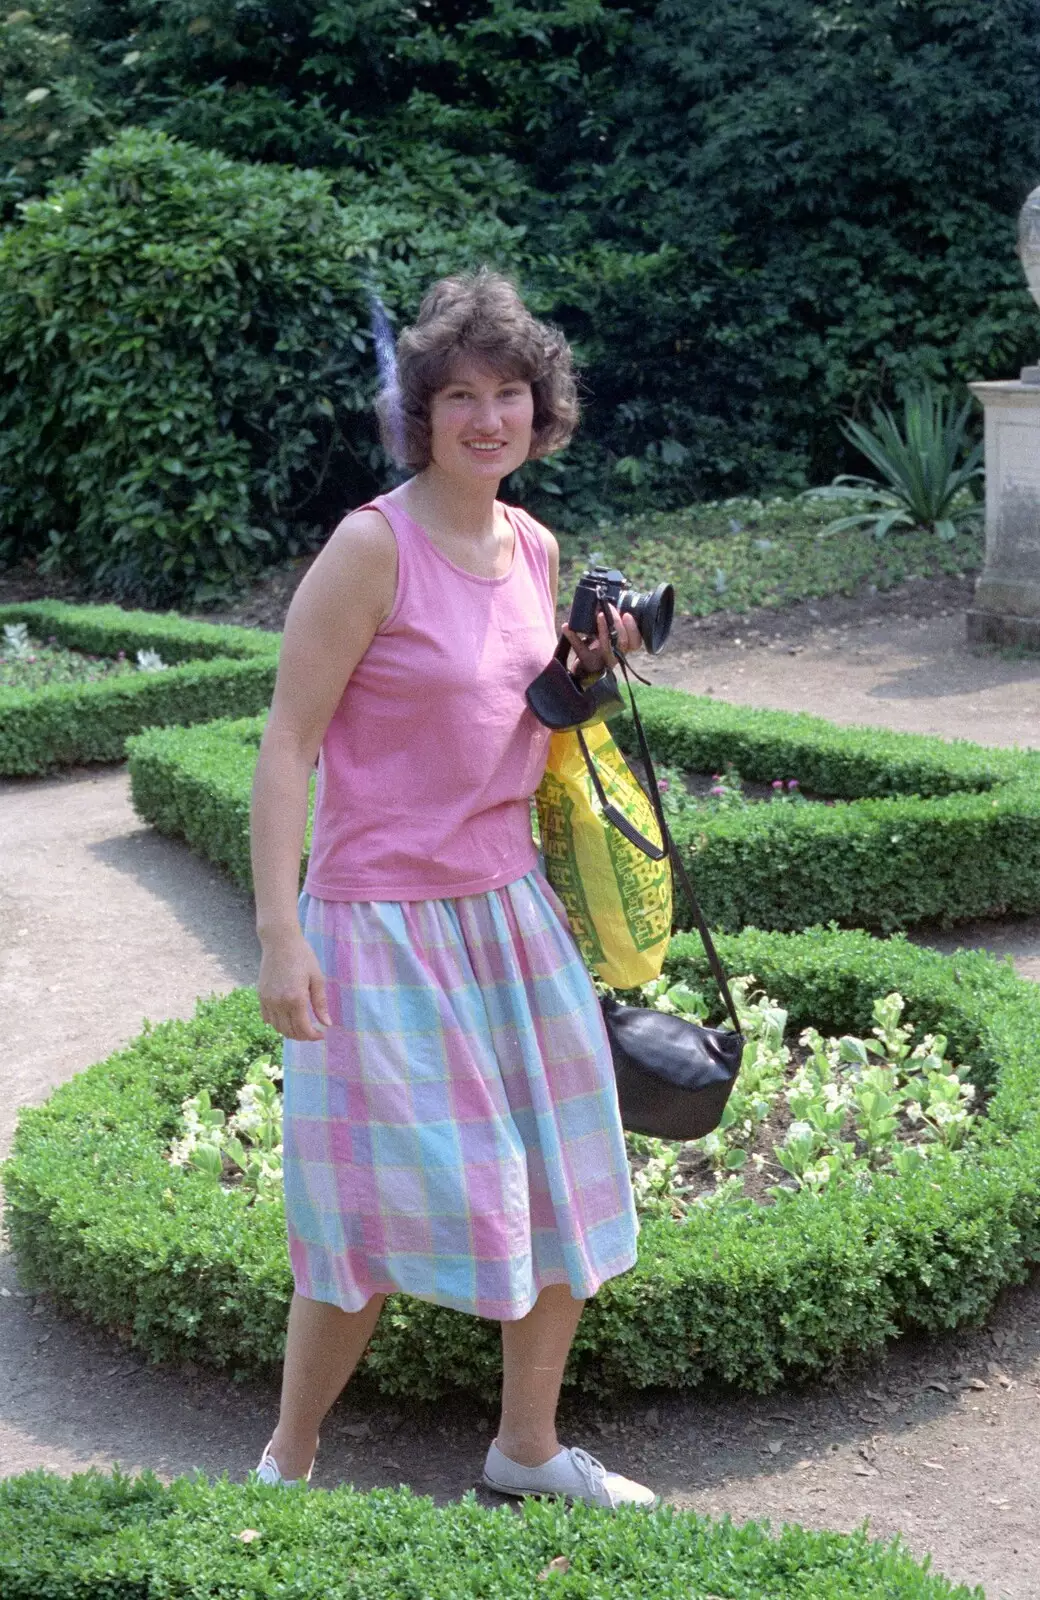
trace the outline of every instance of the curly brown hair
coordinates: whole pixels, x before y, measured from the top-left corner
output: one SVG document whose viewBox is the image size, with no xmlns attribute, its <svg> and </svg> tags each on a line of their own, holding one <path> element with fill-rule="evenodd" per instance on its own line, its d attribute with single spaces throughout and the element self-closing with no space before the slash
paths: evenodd
<svg viewBox="0 0 1040 1600">
<path fill-rule="evenodd" d="M 530 383 L 534 402 L 532 437 L 528 460 L 543 457 L 567 445 L 578 423 L 579 408 L 570 348 L 559 329 L 536 320 L 523 303 L 511 279 L 482 267 L 478 272 L 440 279 L 424 296 L 416 323 L 402 331 L 397 341 L 397 389 L 384 388 L 375 404 L 384 446 L 403 467 L 419 472 L 430 464 L 430 401 L 436 392 L 451 382 L 453 368 L 461 357 L 471 357 L 504 377 Z"/>
</svg>

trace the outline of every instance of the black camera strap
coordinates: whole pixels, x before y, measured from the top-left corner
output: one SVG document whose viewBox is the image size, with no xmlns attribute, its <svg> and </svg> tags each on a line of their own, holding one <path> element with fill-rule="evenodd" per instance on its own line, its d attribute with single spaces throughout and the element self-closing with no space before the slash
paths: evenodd
<svg viewBox="0 0 1040 1600">
<path fill-rule="evenodd" d="M 637 848 L 653 860 L 660 860 L 668 855 L 674 882 L 677 878 L 687 898 L 713 974 L 735 1031 L 741 1033 L 740 1023 L 727 978 L 710 931 L 701 909 L 688 872 L 669 829 L 662 804 L 655 770 L 631 684 L 632 672 L 611 628 L 611 641 L 627 687 L 632 718 L 637 737 L 651 804 L 660 832 L 662 846 L 654 845 L 615 807 L 608 801 L 600 778 L 580 728 L 575 730 L 596 796 L 606 820 L 614 826 Z"/>
</svg>

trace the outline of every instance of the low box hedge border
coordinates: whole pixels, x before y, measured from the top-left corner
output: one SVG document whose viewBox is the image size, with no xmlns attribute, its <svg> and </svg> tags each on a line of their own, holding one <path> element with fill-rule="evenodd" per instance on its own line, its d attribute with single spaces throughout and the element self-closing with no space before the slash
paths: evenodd
<svg viewBox="0 0 1040 1600">
<path fill-rule="evenodd" d="M 713 926 L 734 931 L 746 926 L 790 931 L 830 922 L 886 932 L 927 922 L 951 923 L 982 917 L 1035 912 L 1040 908 L 1040 753 L 854 726 L 840 726 L 815 717 L 734 706 L 664 688 L 642 692 L 639 703 L 649 743 L 658 759 L 690 771 L 721 771 L 731 761 L 744 779 L 759 782 L 796 778 L 802 790 L 835 804 L 755 805 L 675 826 L 676 841 L 688 852 L 702 906 Z M 628 718 L 614 724 L 619 742 L 631 753 Z"/>
<path fill-rule="evenodd" d="M 197 853 L 224 869 L 238 885 L 251 892 L 250 829 L 251 788 L 265 717 L 225 718 L 189 728 L 154 728 L 127 741 L 132 803 L 139 816 L 163 833 L 184 839 Z M 309 852 L 312 818 L 309 817 L 301 869 L 301 882 Z"/>
<path fill-rule="evenodd" d="M 967 1161 L 939 1155 L 915 1176 L 877 1175 L 871 1188 L 795 1194 L 772 1207 L 711 1210 L 685 1224 L 656 1220 L 644 1224 L 637 1265 L 591 1299 L 575 1342 L 565 1381 L 595 1393 L 660 1385 L 683 1389 L 711 1377 L 761 1391 L 876 1350 L 904 1328 L 939 1331 L 982 1318 L 1002 1286 L 1022 1280 L 1040 1254 L 1040 1133 L 1036 1071 L 1040 1040 L 1040 990 L 989 957 L 972 952 L 947 959 L 899 940 L 878 941 L 865 934 L 816 929 L 796 936 L 752 931 L 720 941 L 722 958 L 733 973 L 753 972 L 790 1010 L 791 1024 L 840 1033 L 869 1031 L 873 997 L 898 989 L 906 998 L 908 1019 L 949 1036 L 952 1059 L 965 1062 L 992 1096 Z M 44 1106 L 23 1112 L 6 1173 L 8 1231 L 28 1282 L 49 1290 L 61 1304 L 119 1332 L 154 1359 L 195 1359 L 242 1373 L 279 1362 L 291 1285 L 280 1205 L 249 1207 L 242 1193 L 223 1193 L 164 1159 L 184 1098 L 204 1086 L 228 1109 L 250 1061 L 279 1047 L 278 1037 L 261 1023 L 252 990 L 201 1003 L 193 1021 L 162 1024 L 60 1088 Z M 494 1325 L 401 1296 L 387 1306 L 362 1370 L 383 1393 L 432 1399 L 458 1388 L 491 1399 L 501 1374 L 499 1343 Z M 675 939 L 669 967 L 703 985 L 708 973 L 695 940 Z"/>
<path fill-rule="evenodd" d="M 752 782 L 797 777 L 803 788 L 836 804 L 755 805 L 675 826 L 676 840 L 689 852 L 700 898 L 711 925 L 732 931 L 747 926 L 788 931 L 829 922 L 881 930 L 1040 910 L 1040 752 L 986 748 L 971 743 L 832 724 L 810 716 L 741 708 L 672 690 L 649 689 L 639 695 L 650 744 L 660 760 L 694 771 L 719 771 L 729 761 Z M 242 887 L 251 888 L 248 829 L 249 795 L 263 720 L 257 719 L 147 733 L 130 745 L 133 803 L 141 816 L 165 832 L 184 837 L 198 851 L 224 868 Z M 626 748 L 631 731 L 625 718 L 612 725 Z M 688 909 L 680 896 L 676 914 L 688 919 Z"/>
<path fill-rule="evenodd" d="M 914 1559 L 901 1541 L 872 1541 L 864 1529 L 848 1534 L 705 1519 L 690 1511 L 621 1509 L 614 1512 L 548 1501 L 486 1509 L 471 1495 L 442 1507 L 403 1488 L 362 1493 L 349 1488 L 307 1494 L 181 1478 L 164 1487 L 154 1476 L 82 1474 L 66 1480 L 40 1471 L 0 1482 L 0 1591 L 6 1600 L 165 1600 L 173 1596 L 205 1596 L 217 1600 L 510 1600 L 527 1600 L 543 1588 L 575 1600 L 688 1600 L 696 1596 L 774 1596 L 790 1600 L 985 1600 L 981 1590 L 953 1584 Z M 549 1568 L 562 1557 L 568 1568 Z"/>
<path fill-rule="evenodd" d="M 35 635 L 52 636 L 64 647 L 102 656 L 133 655 L 140 649 L 156 650 L 168 664 L 167 669 L 87 683 L 46 685 L 34 691 L 0 689 L 0 776 L 34 776 L 68 765 L 124 760 L 126 737 L 154 725 L 203 723 L 222 716 L 254 714 L 267 708 L 273 687 L 281 636 L 237 627 L 219 626 L 113 606 L 75 606 L 53 600 L 0 606 L 0 624 L 25 622 Z"/>
</svg>

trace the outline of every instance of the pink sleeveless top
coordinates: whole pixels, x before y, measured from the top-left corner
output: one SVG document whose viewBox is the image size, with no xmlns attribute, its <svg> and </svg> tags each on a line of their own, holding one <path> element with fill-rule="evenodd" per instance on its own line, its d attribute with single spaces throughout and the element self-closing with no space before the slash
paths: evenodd
<svg viewBox="0 0 1040 1600">
<path fill-rule="evenodd" d="M 550 735 L 526 707 L 524 689 L 551 658 L 556 642 L 546 543 L 536 524 L 517 508 L 503 507 L 515 535 L 511 568 L 502 578 L 479 578 L 452 563 L 388 494 L 370 502 L 388 520 L 397 542 L 398 578 L 393 608 L 355 669 L 325 733 L 319 760 L 313 842 L 304 889 L 317 898 L 341 901 L 410 901 L 480 894 L 523 877 L 537 863 L 530 822 L 530 800 L 543 775 Z"/>
</svg>

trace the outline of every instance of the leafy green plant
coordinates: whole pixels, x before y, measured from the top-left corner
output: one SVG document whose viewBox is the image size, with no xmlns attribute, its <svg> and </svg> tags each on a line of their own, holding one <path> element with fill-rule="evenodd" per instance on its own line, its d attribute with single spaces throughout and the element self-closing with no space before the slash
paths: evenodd
<svg viewBox="0 0 1040 1600">
<path fill-rule="evenodd" d="M 929 921 L 988 916 L 1000 909 L 1028 914 L 1040 907 L 1040 755 L 878 730 L 839 727 L 812 717 L 738 707 L 666 689 L 640 689 L 639 706 L 658 768 L 697 773 L 724 772 L 728 761 L 745 779 L 770 789 L 778 774 L 795 774 L 814 802 L 746 805 L 730 800 L 716 810 L 685 806 L 679 781 L 666 793 L 680 802 L 671 825 L 680 848 L 689 852 L 701 902 L 713 926 L 792 929 L 831 922 L 889 930 Z M 263 723 L 255 718 L 190 729 L 156 729 L 137 737 L 129 749 L 133 802 L 144 820 L 189 842 L 246 888 L 251 884 L 248 841 L 250 790 Z M 627 753 L 636 756 L 630 720 L 622 715 L 611 725 Z M 682 925 L 689 913 L 679 896 L 675 912 Z"/>
<path fill-rule="evenodd" d="M 753 608 L 773 609 L 813 598 L 852 593 L 871 584 L 881 591 L 914 577 L 960 576 L 981 567 L 983 544 L 980 528 L 968 522 L 950 542 L 923 528 L 906 529 L 897 540 L 872 540 L 855 528 L 832 534 L 824 531 L 833 521 L 833 507 L 817 499 L 772 497 L 767 499 L 737 498 L 686 505 L 680 508 L 603 516 L 590 528 L 586 514 L 570 518 L 564 500 L 544 512 L 550 525 L 564 530 L 561 536 L 561 594 L 567 595 L 595 554 L 623 572 L 637 588 L 652 588 L 666 577 L 675 584 L 678 611 L 698 618 L 723 611 L 741 613 Z M 563 459 L 570 472 L 570 450 Z"/>
<path fill-rule="evenodd" d="M 205 721 L 221 713 L 256 711 L 268 704 L 276 671 L 278 638 L 252 630 L 217 626 L 109 607 L 71 606 L 56 601 L 0 606 L 0 621 L 6 636 L 18 639 L 14 659 L 0 658 L 0 774 L 29 775 L 75 763 L 123 760 L 127 737 L 148 726 Z M 30 628 L 47 643 L 34 648 Z"/>
<path fill-rule="evenodd" d="M 681 1226 L 670 1213 L 645 1217 L 635 1268 L 605 1285 L 589 1303 L 565 1382 L 592 1391 L 663 1384 L 683 1388 L 711 1377 L 757 1389 L 864 1354 L 903 1328 L 941 1329 L 980 1318 L 1003 1285 L 1020 1280 L 1040 1253 L 1036 1174 L 1040 1157 L 1034 1042 L 1040 1034 L 1040 995 L 1006 966 L 976 953 L 947 959 L 899 941 L 815 929 L 808 934 L 719 936 L 720 955 L 730 971 L 755 972 L 765 994 L 777 997 L 793 1033 L 815 1026 L 822 1036 L 872 1038 L 877 994 L 905 996 L 904 1025 L 949 1039 L 944 1058 L 965 1064 L 986 1101 L 986 1114 L 970 1130 L 970 1159 L 932 1137 L 926 1163 L 872 1170 L 869 1183 L 833 1182 L 817 1194 L 801 1186 L 773 1205 L 734 1201 L 740 1171 Z M 152 1358 L 203 1360 L 238 1372 L 267 1368 L 281 1359 L 291 1280 L 278 1201 L 256 1205 L 242 1182 L 221 1185 L 191 1166 L 173 1167 L 169 1147 L 182 1131 L 182 1103 L 206 1090 L 211 1106 L 231 1116 L 249 1067 L 279 1047 L 249 990 L 202 1002 L 194 1019 L 152 1027 L 120 1052 L 61 1086 L 44 1106 L 24 1110 L 4 1177 L 7 1226 L 25 1278 L 99 1324 L 120 1329 Z M 494 1326 L 404 1297 L 389 1305 L 364 1363 L 363 1378 L 385 1392 L 432 1398 L 459 1387 L 490 1397 L 500 1381 L 500 1348 Z M 715 992 L 698 940 L 682 934 L 673 941 L 666 972 L 679 1006 Z M 911 1074 L 929 1071 L 923 1056 Z"/>
<path fill-rule="evenodd" d="M 131 130 L 89 156 L 79 177 L 24 207 L 20 223 L 0 235 L 0 560 L 33 555 L 41 569 L 70 571 L 98 592 L 155 602 L 214 600 L 269 561 L 315 543 L 348 506 L 366 497 L 386 468 L 370 412 L 377 377 L 367 320 L 370 282 L 378 278 L 390 303 L 413 292 L 452 243 L 446 229 L 409 211 L 342 206 L 319 172 L 243 165 L 154 133 Z M 455 265 L 493 245 L 507 251 L 511 233 L 492 219 L 477 219 L 455 253 Z M 395 256 L 394 240 L 411 240 L 404 259 Z M 376 270 L 381 247 L 391 259 Z"/>
<path fill-rule="evenodd" d="M 264 1056 L 251 1064 L 237 1093 L 238 1109 L 228 1118 L 222 1109 L 213 1105 L 207 1088 L 182 1102 L 183 1130 L 172 1142 L 168 1158 L 174 1166 L 190 1166 L 215 1183 L 221 1183 L 229 1169 L 256 1202 L 280 1197 L 282 1180 L 282 1098 L 275 1085 L 281 1077 L 281 1069 Z"/>
<path fill-rule="evenodd" d="M 982 442 L 967 447 L 967 428 L 974 406 L 970 398 L 956 414 L 953 400 L 928 387 L 905 397 L 902 428 L 889 409 L 875 405 L 872 409 L 873 429 L 853 420 L 843 423 L 843 433 L 880 472 L 883 483 L 849 474 L 840 475 L 831 486 L 806 491 L 809 497 L 825 501 L 855 500 L 861 508 L 831 523 L 826 531 L 832 533 L 869 525 L 878 540 L 895 527 L 924 527 L 948 542 L 955 539 L 960 528 L 979 525 L 982 516 L 978 501 L 969 490 L 984 475 Z"/>
<path fill-rule="evenodd" d="M 681 1222 L 695 1209 L 746 1204 L 740 1176 L 752 1164 L 758 1173 L 779 1178 L 767 1192 L 776 1201 L 802 1189 L 816 1195 L 839 1183 L 867 1184 L 876 1173 L 891 1170 L 904 1175 L 924 1165 L 933 1146 L 960 1149 L 976 1118 L 970 1107 L 976 1094 L 966 1070 L 945 1062 L 946 1037 L 930 1034 L 913 1046 L 913 1027 L 899 1022 L 906 1004 L 897 991 L 874 1001 L 872 1037 L 865 1040 L 852 1035 L 824 1040 L 815 1028 L 804 1029 L 798 1042 L 805 1059 L 792 1067 L 792 1050 L 785 1040 L 787 1010 L 756 989 L 751 976 L 730 981 L 746 1044 L 740 1073 L 717 1131 L 683 1145 L 628 1135 L 637 1207 L 644 1216 L 669 1216 Z M 642 998 L 655 1008 L 704 1020 L 708 1006 L 701 993 L 665 977 L 643 987 Z M 769 1153 L 751 1150 L 784 1101 L 791 1119 L 780 1141 L 769 1140 Z M 715 1170 L 715 1187 L 705 1189 L 695 1170 L 702 1154 Z"/>
<path fill-rule="evenodd" d="M 1014 258 L 1014 216 L 1038 169 L 1035 0 L 992 0 L 983 8 L 937 0 L 848 0 L 834 16 L 809 0 L 723 0 L 692 29 L 686 9 L 670 0 L 621 7 L 602 0 L 419 7 L 397 0 L 252 6 L 209 0 L 204 9 L 43 0 L 0 27 L 0 200 L 35 194 L 117 130 L 161 131 L 236 160 L 326 172 L 340 205 L 367 210 L 375 222 L 363 245 L 395 286 L 394 305 L 411 313 L 425 280 L 475 257 L 520 266 L 526 286 L 577 343 L 592 395 L 586 434 L 559 472 L 540 466 L 527 476 L 576 530 L 603 508 L 687 504 L 697 497 L 779 485 L 795 491 L 843 469 L 849 453 L 837 426 L 819 421 L 929 378 L 948 385 L 1014 370 L 1033 355 L 1034 323 Z"/>
<path fill-rule="evenodd" d="M 97 682 L 103 679 L 128 676 L 135 671 L 153 672 L 166 670 L 167 665 L 156 650 L 140 648 L 136 653 L 136 664 L 128 662 L 125 651 L 119 650 L 113 658 L 81 653 L 60 647 L 54 635 L 46 643 L 31 639 L 26 623 L 4 624 L 4 641 L 0 655 L 0 688 L 35 690 L 47 685 Z"/>
<path fill-rule="evenodd" d="M 641 1600 L 650 1582 L 662 1600 L 716 1594 L 821 1600 L 983 1600 L 982 1590 L 953 1585 L 914 1558 L 901 1541 L 873 1541 L 864 1528 L 845 1535 L 749 1521 L 740 1526 L 663 1506 L 652 1518 L 627 1506 L 615 1512 L 557 1501 L 525 1502 L 522 1513 L 479 1505 L 471 1494 L 442 1506 L 403 1487 L 364 1493 L 347 1486 L 311 1495 L 280 1494 L 262 1485 L 209 1482 L 199 1473 L 163 1485 L 151 1474 L 77 1474 L 68 1479 L 43 1471 L 5 1478 L 0 1485 L 0 1587 L 6 1600 L 153 1600 L 173 1595 L 225 1600 L 290 1594 L 294 1600 L 412 1600 L 522 1600 L 557 1589 L 571 1600 Z"/>
<path fill-rule="evenodd" d="M 705 794 L 692 792 L 685 781 L 685 774 L 673 766 L 662 766 L 657 773 L 662 805 L 670 821 L 692 822 L 699 818 L 726 811 L 742 810 L 752 803 L 745 790 L 744 781 L 733 763 L 726 763 L 723 772 L 712 774 L 711 785 Z M 769 804 L 805 804 L 798 779 L 772 779 L 767 798 Z"/>
</svg>

